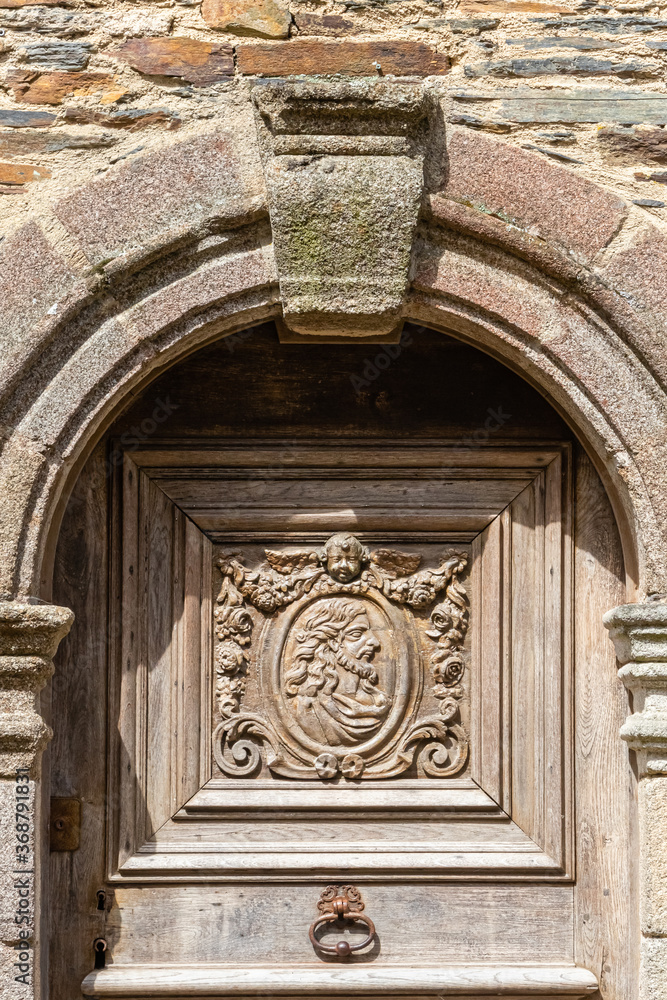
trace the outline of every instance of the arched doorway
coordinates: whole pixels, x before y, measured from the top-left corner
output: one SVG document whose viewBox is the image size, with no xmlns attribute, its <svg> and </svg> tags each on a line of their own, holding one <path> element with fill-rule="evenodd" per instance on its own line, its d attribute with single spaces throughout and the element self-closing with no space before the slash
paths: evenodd
<svg viewBox="0 0 667 1000">
<path fill-rule="evenodd" d="M 400 345 L 281 344 L 271 324 L 238 332 L 193 354 L 150 383 L 105 433 L 81 472 L 66 509 L 56 551 L 53 600 L 75 610 L 78 626 L 61 647 L 51 705 L 56 735 L 47 759 L 52 797 L 82 801 L 81 846 L 51 854 L 51 992 L 75 993 L 95 962 L 94 940 L 107 941 L 106 966 L 86 981 L 91 996 L 206 996 L 265 992 L 313 994 L 451 995 L 584 996 L 625 999 L 635 987 L 637 899 L 628 859 L 633 841 L 633 773 L 617 733 L 626 713 L 601 615 L 626 599 L 623 554 L 609 501 L 590 460 L 557 411 L 519 376 L 471 346 L 429 329 L 406 326 Z M 378 938 L 342 969 L 355 971 L 355 983 L 307 938 L 321 892 L 330 883 L 359 887 Z"/>
</svg>

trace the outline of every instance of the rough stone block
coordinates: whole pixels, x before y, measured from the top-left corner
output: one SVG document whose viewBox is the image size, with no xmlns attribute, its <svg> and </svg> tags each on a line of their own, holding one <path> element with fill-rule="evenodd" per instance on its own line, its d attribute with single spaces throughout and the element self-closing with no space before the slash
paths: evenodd
<svg viewBox="0 0 667 1000">
<path fill-rule="evenodd" d="M 667 20 L 659 18 L 634 14 L 625 16 L 612 16 L 596 15 L 589 17 L 574 16 L 551 18 L 538 18 L 532 19 L 544 28 L 561 30 L 568 29 L 590 31 L 601 34 L 627 34 L 629 31 L 644 34 L 667 29 Z M 564 12 L 571 14 L 571 10 Z"/>
<path fill-rule="evenodd" d="M 598 59 L 587 56 L 557 57 L 540 59 L 520 58 L 466 65 L 464 71 L 467 78 L 478 78 L 487 76 L 498 77 L 527 77 L 565 75 L 602 76 L 647 76 L 658 75 L 661 71 L 659 66 L 637 60 L 614 63 L 610 60 Z"/>
<path fill-rule="evenodd" d="M 634 176 L 636 180 L 655 182 L 653 183 L 667 184 L 667 172 L 663 171 L 653 172 L 649 174 L 642 172 L 635 172 Z"/>
<path fill-rule="evenodd" d="M 32 181 L 51 177 L 51 171 L 44 167 L 29 164 L 13 163 L 4 163 L 0 162 L 0 184 L 4 184 L 21 185 Z"/>
<path fill-rule="evenodd" d="M 100 91 L 109 90 L 115 85 L 114 78 L 104 73 L 94 72 L 81 72 L 77 73 L 57 72 L 39 74 L 32 72 L 26 72 L 18 70 L 7 75 L 6 83 L 12 90 L 16 99 L 25 103 L 54 105 L 60 103 L 67 95 L 86 96 Z"/>
<path fill-rule="evenodd" d="M 475 17 L 473 18 L 454 18 L 446 19 L 442 24 L 448 24 L 454 34 L 469 32 L 474 35 L 477 35 L 484 31 L 496 29 L 500 22 L 500 18 L 491 18 Z"/>
<path fill-rule="evenodd" d="M 544 48 L 573 48 L 583 50 L 617 49 L 623 47 L 618 43 L 606 39 L 589 36 L 546 36 L 542 37 L 515 38 L 506 39 L 506 44 L 512 46 L 519 46 L 527 50 L 536 50 Z"/>
<path fill-rule="evenodd" d="M 92 43 L 78 42 L 45 42 L 25 45 L 25 61 L 33 66 L 64 71 L 76 71 L 85 69 L 88 64 L 93 47 Z"/>
<path fill-rule="evenodd" d="M 115 58 L 125 62 L 139 72 L 149 75 L 178 77 L 199 86 L 205 86 L 233 75 L 234 71 L 233 58 L 233 51 L 230 45 L 206 42 L 186 37 L 162 38 L 135 38 L 126 42 L 118 49 L 110 53 Z"/>
<path fill-rule="evenodd" d="M 667 238 L 656 228 L 649 225 L 635 233 L 631 242 L 624 248 L 618 248 L 612 258 L 597 270 L 607 286 L 612 287 L 628 301 L 636 312 L 664 336 L 665 318 L 667 311 Z"/>
<path fill-rule="evenodd" d="M 121 128 L 131 132 L 139 130 L 157 124 L 163 125 L 169 130 L 179 129 L 182 120 L 174 112 L 167 108 L 137 109 L 127 109 L 107 112 L 81 107 L 64 108 L 63 118 L 65 122 L 76 124 L 93 124 L 115 128 Z"/>
<path fill-rule="evenodd" d="M 12 355 L 22 353 L 29 340 L 29 332 L 38 319 L 46 313 L 53 304 L 58 294 L 70 284 L 72 275 L 68 266 L 46 239 L 36 222 L 30 222 L 0 245 L 0 301 L 2 305 L 2 322 L 0 326 L 0 346 L 2 351 L 4 379 L 11 377 L 13 366 L 11 360 Z"/>
<path fill-rule="evenodd" d="M 56 120 L 56 115 L 51 113 L 40 111 L 19 111 L 1 109 L 0 112 L 0 127 L 19 128 L 43 128 L 52 125 Z"/>
<path fill-rule="evenodd" d="M 202 16 L 210 27 L 240 35 L 276 39 L 287 39 L 292 18 L 288 10 L 273 0 L 204 0 L 202 7 Z"/>
<path fill-rule="evenodd" d="M 23 9 L 0 11 L 0 27 L 16 31 L 26 31 L 58 37 L 71 37 L 85 33 L 91 29 L 91 15 L 66 10 L 61 7 L 52 9 L 44 6 L 28 6 Z"/>
<path fill-rule="evenodd" d="M 265 201 L 261 166 L 253 153 L 243 160 L 236 152 L 236 144 L 225 134 L 217 133 L 202 136 L 150 155 L 137 157 L 64 199 L 56 206 L 55 213 L 66 228 L 75 235 L 91 258 L 96 261 L 108 259 L 149 242 L 172 239 L 177 232 L 199 226 L 211 219 L 243 219 L 259 210 Z"/>
<path fill-rule="evenodd" d="M 294 13 L 294 19 L 299 35 L 330 36 L 338 36 L 358 33 L 365 30 L 350 19 L 337 14 L 321 15 L 303 12 Z"/>
<path fill-rule="evenodd" d="M 479 106 L 486 108 L 494 107 L 499 117 L 518 123 L 586 123 L 667 124 L 667 95 L 649 91 L 613 89 L 609 88 L 543 89 L 526 87 L 509 90 L 479 93 L 461 91 L 452 95 L 454 103 L 472 108 Z"/>
<path fill-rule="evenodd" d="M 531 153 L 483 135 L 455 128 L 448 143 L 449 173 L 443 195 L 458 202 L 475 207 L 482 212 L 497 216 L 548 241 L 568 248 L 582 259 L 589 260 L 610 241 L 617 231 L 625 215 L 625 204 L 620 198 L 565 168 L 547 162 Z"/>
<path fill-rule="evenodd" d="M 611 157 L 624 159 L 628 157 L 641 160 L 647 160 L 662 163 L 667 163 L 667 131 L 660 129 L 607 127 L 599 130 L 597 134 L 598 141 L 606 154 Z"/>
<path fill-rule="evenodd" d="M 30 5 L 34 6 L 35 0 L 0 0 L 0 8 L 19 8 Z M 48 5 L 57 5 L 63 1 L 61 0 L 40 0 L 40 3 L 45 6 Z"/>
<path fill-rule="evenodd" d="M 461 14 L 472 14 L 485 13 L 502 14 L 533 13 L 556 14 L 560 13 L 565 14 L 571 13 L 571 7 L 558 5 L 537 0 L 462 0 L 456 11 Z"/>
<path fill-rule="evenodd" d="M 337 42 L 297 40 L 273 45 L 264 43 L 239 45 L 237 49 L 237 68 L 243 75 L 274 76 L 343 74 L 347 76 L 376 76 L 380 73 L 385 76 L 426 76 L 444 74 L 449 68 L 449 58 L 423 43 L 409 41 Z"/>
<path fill-rule="evenodd" d="M 174 20 L 174 13 L 169 10 L 158 10 L 153 4 L 148 12 L 139 10 L 132 5 L 127 12 L 116 5 L 105 9 L 103 13 L 96 15 L 103 18 L 103 28 L 113 37 L 123 36 L 128 37 L 163 37 L 169 35 L 172 29 Z"/>
<path fill-rule="evenodd" d="M 100 133 L 92 135 L 76 135 L 58 130 L 51 132 L 0 132 L 0 155 L 21 156 L 32 156 L 60 151 L 66 149 L 84 149 L 103 148 L 111 146 L 118 141 L 118 137 L 107 133 Z"/>
</svg>

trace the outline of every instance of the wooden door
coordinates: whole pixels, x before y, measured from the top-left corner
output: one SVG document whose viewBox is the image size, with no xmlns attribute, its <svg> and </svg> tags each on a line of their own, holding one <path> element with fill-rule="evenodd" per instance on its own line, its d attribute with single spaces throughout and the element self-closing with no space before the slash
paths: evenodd
<svg viewBox="0 0 667 1000">
<path fill-rule="evenodd" d="M 625 708 L 600 616 L 623 599 L 622 559 L 609 503 L 589 461 L 561 420 L 532 389 L 493 360 L 439 334 L 409 329 L 400 352 L 364 347 L 280 345 L 269 327 L 224 340 L 163 375 L 110 431 L 88 463 L 69 504 L 59 544 L 54 597 L 77 613 L 77 624 L 62 650 L 51 703 L 55 736 L 49 762 L 53 795 L 83 803 L 80 848 L 52 853 L 50 884 L 53 916 L 50 976 L 52 1000 L 86 996 L 366 995 L 630 998 L 634 972 L 628 943 L 636 914 L 629 867 L 633 778 L 618 732 Z M 334 921 L 336 906 L 357 918 Z"/>
</svg>

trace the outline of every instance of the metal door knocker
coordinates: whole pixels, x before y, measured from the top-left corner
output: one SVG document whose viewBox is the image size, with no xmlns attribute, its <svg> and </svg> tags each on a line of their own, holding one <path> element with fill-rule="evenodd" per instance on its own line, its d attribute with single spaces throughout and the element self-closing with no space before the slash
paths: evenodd
<svg viewBox="0 0 667 1000">
<path fill-rule="evenodd" d="M 342 957 L 346 957 L 367 947 L 372 941 L 375 935 L 375 928 L 371 919 L 360 912 L 366 908 L 358 889 L 351 885 L 330 885 L 323 890 L 317 905 L 321 915 L 312 922 L 309 931 L 309 937 L 314 947 L 321 952 Z M 351 944 L 345 939 L 334 945 L 328 945 L 319 940 L 316 935 L 319 928 L 333 921 L 354 921 L 362 923 L 367 927 L 367 936 L 359 943 Z"/>
</svg>

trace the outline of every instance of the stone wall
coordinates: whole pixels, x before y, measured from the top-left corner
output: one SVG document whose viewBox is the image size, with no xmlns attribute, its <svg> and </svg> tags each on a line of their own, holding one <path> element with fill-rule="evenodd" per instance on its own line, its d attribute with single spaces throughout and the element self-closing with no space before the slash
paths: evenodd
<svg viewBox="0 0 667 1000">
<path fill-rule="evenodd" d="M 147 4 L 130 0 L 74 0 L 36 4 L 22 0 L 0 0 L 0 230 L 5 236 L 60 195 L 124 162 L 135 161 L 157 149 L 215 127 L 238 132 L 248 125 L 248 94 L 254 78 L 303 74 L 426 78 L 442 95 L 447 121 L 469 130 L 490 133 L 609 186 L 656 218 L 663 218 L 667 178 L 667 13 L 647 0 L 613 6 L 588 0 L 548 3 L 537 0 L 200 0 L 163 0 Z"/>
</svg>

